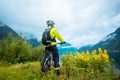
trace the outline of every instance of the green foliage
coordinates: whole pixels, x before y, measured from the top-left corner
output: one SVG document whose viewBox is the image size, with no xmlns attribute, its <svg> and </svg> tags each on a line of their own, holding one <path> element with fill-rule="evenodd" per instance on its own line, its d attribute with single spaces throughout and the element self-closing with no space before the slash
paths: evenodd
<svg viewBox="0 0 120 80">
<path fill-rule="evenodd" d="M 117 80 L 118 76 L 120 76 L 120 74 L 116 75 L 118 74 L 114 74 L 114 71 L 115 67 L 111 67 L 109 71 L 106 71 L 106 74 L 105 72 L 101 72 L 97 69 L 95 69 L 91 67 L 83 68 L 77 67 L 76 68 L 74 64 L 71 64 L 71 66 L 60 66 L 60 71 L 61 75 L 57 76 L 55 73 L 55 70 L 53 66 L 51 69 L 51 70 L 45 73 L 44 74 L 41 70 L 40 62 L 26 62 L 28 63 L 20 64 L 11 65 L 7 67 L 0 67 L 0 80 Z M 106 70 L 108 70 L 107 68 Z"/>
<path fill-rule="evenodd" d="M 0 80 L 39 80 L 40 78 L 40 74 L 39 76 L 40 72 L 40 67 L 38 62 L 33 62 L 35 63 L 30 63 L 20 64 L 12 65 L 8 67 L 0 67 Z"/>
<path fill-rule="evenodd" d="M 89 51 L 85 52 L 87 53 L 82 52 L 81 54 L 78 52 L 74 53 L 66 54 L 62 56 L 62 62 L 61 71 L 64 76 L 65 74 L 65 77 L 69 80 L 111 80 L 115 79 L 116 75 L 115 77 L 115 74 L 113 70 L 112 72 L 110 71 L 114 69 L 111 69 L 110 64 L 111 64 L 109 60 L 109 55 L 108 57 L 107 52 L 105 49 L 103 53 L 102 51 L 103 50 L 99 48 L 99 52 L 98 54 L 94 53 L 95 51 L 93 53 L 93 55 L 89 55 Z"/>
<path fill-rule="evenodd" d="M 44 46 L 39 46 L 34 48 L 33 47 L 33 51 L 32 49 L 33 53 L 32 60 L 35 61 L 40 61 L 42 59 L 44 52 L 43 52 L 45 48 Z"/>
<path fill-rule="evenodd" d="M 2 40 L 0 40 L 0 61 L 1 61 L 6 64 L 7 63 L 19 63 L 29 61 L 40 61 L 43 55 L 44 46 L 39 46 L 34 48 L 30 45 L 32 44 L 27 43 L 25 39 L 25 38 L 22 37 L 22 35 L 16 37 L 12 37 L 14 36 L 10 33 L 7 37 Z"/>
<path fill-rule="evenodd" d="M 32 48 L 30 44 L 27 44 L 27 43 L 24 38 L 21 37 L 23 36 L 13 37 L 12 34 L 9 34 L 8 37 L 7 37 L 0 41 L 0 59 L 1 61 L 5 61 L 11 63 L 26 62 L 24 61 L 30 60 L 30 59 L 32 56 Z"/>
</svg>

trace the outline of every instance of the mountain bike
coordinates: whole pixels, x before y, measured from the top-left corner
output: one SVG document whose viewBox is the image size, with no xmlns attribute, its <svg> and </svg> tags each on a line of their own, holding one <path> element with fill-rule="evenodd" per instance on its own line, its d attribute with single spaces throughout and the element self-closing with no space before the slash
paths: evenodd
<svg viewBox="0 0 120 80">
<path fill-rule="evenodd" d="M 52 68 L 50 67 L 54 65 L 54 64 L 52 52 L 52 50 L 45 50 L 44 52 L 44 56 L 43 56 L 41 64 L 42 70 L 42 72 L 46 72 Z M 59 42 L 57 44 L 56 42 L 56 46 L 58 44 L 64 44 L 60 42 Z"/>
</svg>

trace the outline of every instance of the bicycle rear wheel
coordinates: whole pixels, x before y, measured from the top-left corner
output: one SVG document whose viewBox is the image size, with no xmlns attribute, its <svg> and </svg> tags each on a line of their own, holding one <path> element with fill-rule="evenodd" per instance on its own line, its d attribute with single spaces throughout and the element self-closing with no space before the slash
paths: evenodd
<svg viewBox="0 0 120 80">
<path fill-rule="evenodd" d="M 47 56 L 43 57 L 41 65 L 42 69 L 42 72 L 48 72 L 46 71 L 50 70 L 50 63 L 49 56 L 45 57 Z"/>
</svg>

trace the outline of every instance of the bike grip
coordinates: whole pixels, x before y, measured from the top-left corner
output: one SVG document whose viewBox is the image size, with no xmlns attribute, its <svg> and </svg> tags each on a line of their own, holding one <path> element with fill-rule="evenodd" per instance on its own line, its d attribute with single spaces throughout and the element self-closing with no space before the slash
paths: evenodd
<svg viewBox="0 0 120 80">
<path fill-rule="evenodd" d="M 59 44 L 65 44 L 67 42 L 62 42 Z"/>
</svg>

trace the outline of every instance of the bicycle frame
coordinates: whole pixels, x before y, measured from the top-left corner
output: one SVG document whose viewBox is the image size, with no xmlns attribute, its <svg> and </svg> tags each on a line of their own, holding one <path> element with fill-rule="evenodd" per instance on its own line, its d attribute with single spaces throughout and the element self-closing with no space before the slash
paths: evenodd
<svg viewBox="0 0 120 80">
<path fill-rule="evenodd" d="M 55 65 L 54 64 L 53 58 L 52 51 L 46 50 L 44 52 L 45 54 L 42 60 L 41 66 L 42 64 L 42 71 L 44 72 L 48 72 L 46 71 L 50 70 L 51 66 Z M 61 42 L 57 42 L 59 43 L 56 43 L 56 45 L 59 44 L 61 44 Z"/>
<path fill-rule="evenodd" d="M 49 59 L 50 62 L 50 66 L 51 65 L 53 64 L 53 60 L 52 51 L 50 51 L 46 50 L 45 52 L 46 58 L 46 62 L 45 61 L 44 66 Z"/>
<path fill-rule="evenodd" d="M 44 50 L 45 55 L 42 60 L 42 71 L 45 72 L 49 70 L 50 70 L 50 68 L 53 64 L 54 66 L 53 56 L 52 55 L 52 51 L 45 50 L 45 52 Z"/>
</svg>

